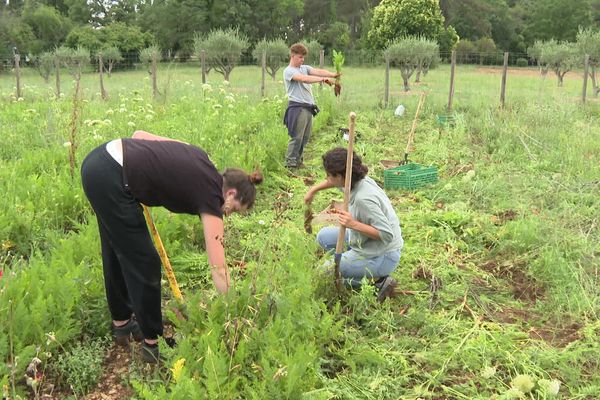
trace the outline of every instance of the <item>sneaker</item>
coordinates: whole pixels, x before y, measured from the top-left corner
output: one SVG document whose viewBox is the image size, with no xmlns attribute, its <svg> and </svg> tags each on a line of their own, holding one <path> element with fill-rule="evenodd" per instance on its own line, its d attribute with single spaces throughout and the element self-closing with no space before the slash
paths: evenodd
<svg viewBox="0 0 600 400">
<path fill-rule="evenodd" d="M 151 345 L 144 341 L 141 347 L 141 357 L 143 361 L 147 363 L 154 364 L 158 363 L 160 355 L 159 348 L 158 344 Z"/>
<path fill-rule="evenodd" d="M 143 335 L 141 330 L 136 320 L 131 318 L 125 325 L 119 326 L 112 325 L 112 334 L 113 338 L 118 345 L 124 346 L 128 346 L 130 341 L 131 336 L 137 342 L 143 341 Z"/>
<path fill-rule="evenodd" d="M 393 297 L 395 290 L 397 286 L 397 281 L 393 278 L 388 276 L 381 279 L 374 284 L 378 288 L 377 301 L 383 303 L 387 297 Z"/>
</svg>

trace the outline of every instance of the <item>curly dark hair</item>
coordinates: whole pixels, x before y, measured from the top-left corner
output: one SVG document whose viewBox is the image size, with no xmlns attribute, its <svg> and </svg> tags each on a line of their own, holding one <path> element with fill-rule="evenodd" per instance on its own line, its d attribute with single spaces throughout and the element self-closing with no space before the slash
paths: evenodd
<svg viewBox="0 0 600 400">
<path fill-rule="evenodd" d="M 345 148 L 339 147 L 328 151 L 322 156 L 323 166 L 328 175 L 334 176 L 338 175 L 345 176 L 346 172 L 346 167 L 347 149 Z M 368 172 L 368 167 L 362 163 L 362 159 L 354 151 L 353 153 L 351 188 L 353 188 L 355 184 L 366 176 Z"/>
</svg>

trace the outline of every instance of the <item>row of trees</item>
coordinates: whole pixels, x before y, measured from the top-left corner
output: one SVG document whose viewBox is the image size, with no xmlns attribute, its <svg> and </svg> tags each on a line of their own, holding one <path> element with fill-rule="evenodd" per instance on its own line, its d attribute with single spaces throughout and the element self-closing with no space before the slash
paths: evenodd
<svg viewBox="0 0 600 400">
<path fill-rule="evenodd" d="M 253 44 L 265 39 L 284 38 L 289 43 L 305 39 L 319 41 L 329 53 L 330 49 L 355 50 L 382 50 L 394 40 L 405 35 L 413 35 L 435 40 L 443 53 L 449 52 L 459 37 L 475 43 L 482 39 L 491 40 L 499 49 L 522 53 L 537 40 L 573 41 L 580 26 L 584 28 L 598 26 L 600 22 L 600 0 L 301 0 L 118 0 L 13 0 L 0 3 L 0 59 L 10 56 L 14 47 L 23 54 L 39 54 L 65 44 L 71 47 L 84 46 L 95 52 L 108 40 L 124 54 L 129 52 L 136 53 L 153 43 L 164 50 L 171 56 L 188 57 L 194 52 L 195 37 L 216 30 L 237 27 Z"/>
</svg>

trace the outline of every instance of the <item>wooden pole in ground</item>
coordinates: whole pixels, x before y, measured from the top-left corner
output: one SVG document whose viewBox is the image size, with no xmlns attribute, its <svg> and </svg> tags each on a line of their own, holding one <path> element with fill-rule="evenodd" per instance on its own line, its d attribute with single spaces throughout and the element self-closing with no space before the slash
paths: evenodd
<svg viewBox="0 0 600 400">
<path fill-rule="evenodd" d="M 16 94 L 17 100 L 22 97 L 20 79 L 20 55 L 15 53 L 14 58 L 15 65 L 16 85 Z"/>
<path fill-rule="evenodd" d="M 501 94 L 500 99 L 501 107 L 503 108 L 505 104 L 505 103 L 506 82 L 507 78 L 508 66 L 509 52 L 504 52 L 503 69 L 502 77 L 501 90 Z"/>
<path fill-rule="evenodd" d="M 324 66 L 324 49 L 321 49 L 319 53 L 319 67 L 321 70 Z M 318 88 L 322 89 L 323 85 L 322 81 L 319 85 L 321 86 Z"/>
<path fill-rule="evenodd" d="M 451 112 L 452 110 L 453 100 L 455 88 L 455 78 L 456 56 L 456 51 L 452 51 L 451 58 L 451 62 L 450 83 L 449 98 L 447 108 L 447 112 Z"/>
<path fill-rule="evenodd" d="M 583 82 L 582 99 L 582 103 L 586 102 L 587 91 L 587 87 L 589 71 L 589 55 L 586 54 L 584 60 L 584 77 Z"/>
<path fill-rule="evenodd" d="M 389 103 L 389 95 L 390 75 L 390 66 L 389 57 L 386 57 L 385 81 L 384 94 L 384 108 L 387 108 Z"/>
<path fill-rule="evenodd" d="M 206 82 L 206 76 L 205 57 L 205 50 L 201 50 L 201 69 L 202 83 L 205 84 Z"/>
<path fill-rule="evenodd" d="M 55 53 L 54 57 L 55 67 L 55 74 L 56 94 L 56 98 L 60 98 L 61 91 L 60 82 L 60 61 L 57 55 Z"/>
<path fill-rule="evenodd" d="M 261 64 L 262 70 L 261 89 L 261 97 L 265 97 L 265 93 L 266 69 L 266 51 L 262 51 Z"/>
</svg>

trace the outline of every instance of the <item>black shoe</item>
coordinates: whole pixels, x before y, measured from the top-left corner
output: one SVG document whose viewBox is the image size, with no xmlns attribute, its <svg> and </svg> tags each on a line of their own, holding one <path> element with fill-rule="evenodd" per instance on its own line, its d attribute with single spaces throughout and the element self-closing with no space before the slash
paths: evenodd
<svg viewBox="0 0 600 400">
<path fill-rule="evenodd" d="M 143 341 L 143 335 L 139 326 L 135 319 L 131 318 L 125 325 L 119 326 L 112 325 L 112 334 L 113 338 L 118 345 L 124 346 L 128 346 L 130 341 L 131 336 L 137 342 Z"/>
<path fill-rule="evenodd" d="M 388 276 L 382 278 L 375 282 L 375 286 L 378 288 L 377 301 L 383 303 L 387 297 L 393 297 L 395 290 L 397 286 L 397 281 L 393 278 Z"/>
<path fill-rule="evenodd" d="M 160 357 L 160 353 L 158 344 L 151 345 L 144 341 L 141 347 L 141 357 L 143 361 L 147 363 L 154 364 L 158 363 Z"/>
</svg>

